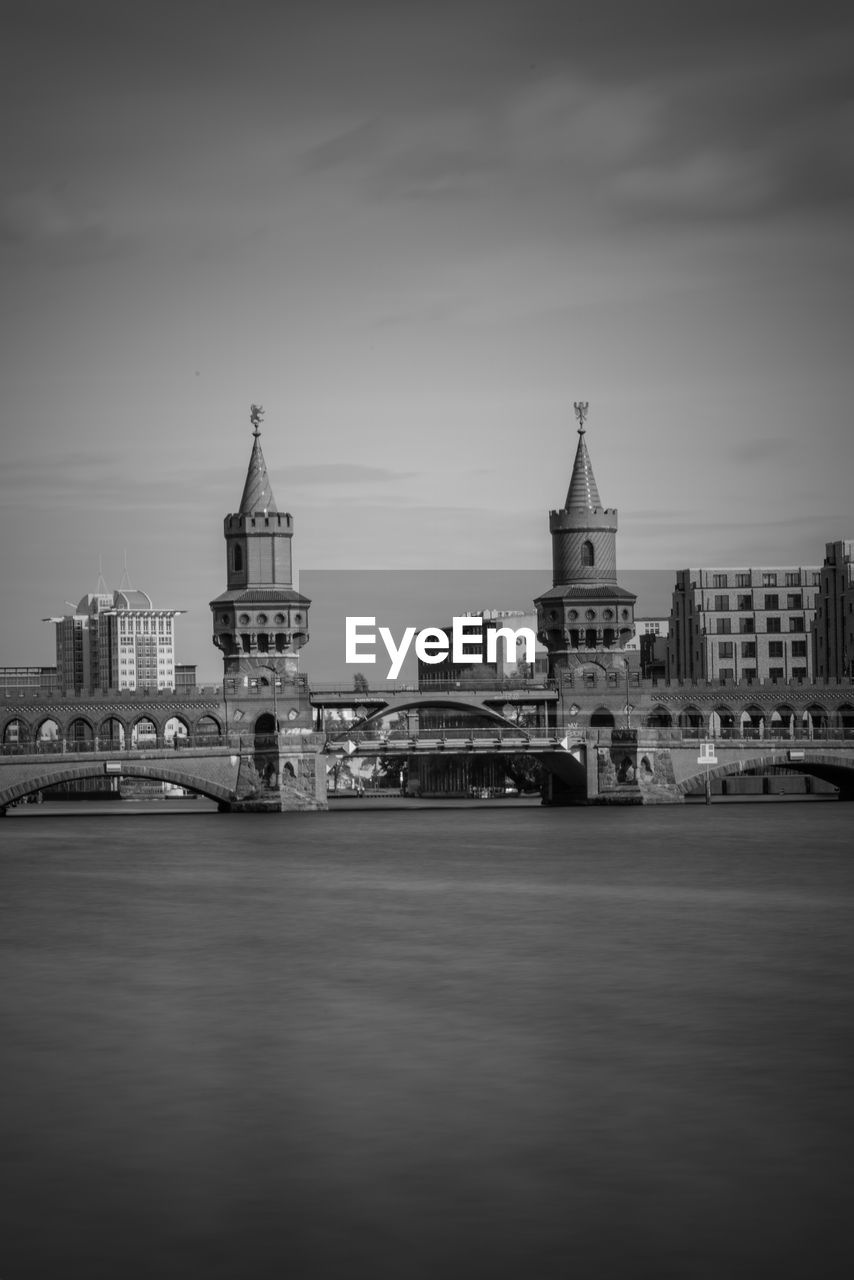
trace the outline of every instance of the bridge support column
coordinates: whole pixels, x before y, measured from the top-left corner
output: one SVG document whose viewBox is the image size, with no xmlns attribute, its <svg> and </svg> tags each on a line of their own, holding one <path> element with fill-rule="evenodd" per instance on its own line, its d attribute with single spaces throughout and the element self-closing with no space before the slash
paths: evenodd
<svg viewBox="0 0 854 1280">
<path fill-rule="evenodd" d="M 320 734 L 282 731 L 279 735 L 277 767 L 268 778 L 258 772 L 253 758 L 248 756 L 242 761 L 237 794 L 234 799 L 220 806 L 221 810 L 232 812 L 278 812 L 319 811 L 328 809 L 326 778 L 326 757 L 322 749 L 323 741 Z"/>
</svg>

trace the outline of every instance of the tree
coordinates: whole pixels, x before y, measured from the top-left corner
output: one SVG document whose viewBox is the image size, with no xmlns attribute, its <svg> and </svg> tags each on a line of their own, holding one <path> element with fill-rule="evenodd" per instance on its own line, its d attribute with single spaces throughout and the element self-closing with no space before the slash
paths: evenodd
<svg viewBox="0 0 854 1280">
<path fill-rule="evenodd" d="M 361 672 L 355 672 L 353 679 L 353 687 L 355 692 L 366 692 L 370 689 L 370 685 L 366 676 Z"/>
</svg>

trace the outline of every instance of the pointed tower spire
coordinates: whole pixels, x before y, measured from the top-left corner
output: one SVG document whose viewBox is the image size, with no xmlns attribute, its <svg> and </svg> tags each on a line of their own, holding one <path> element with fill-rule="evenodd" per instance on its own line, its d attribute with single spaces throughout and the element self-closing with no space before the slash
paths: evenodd
<svg viewBox="0 0 854 1280">
<path fill-rule="evenodd" d="M 588 402 L 575 402 L 574 407 L 576 417 L 579 423 L 578 431 L 579 439 L 570 482 L 564 509 L 570 511 L 592 510 L 601 509 L 602 505 L 585 440 L 585 424 L 589 407 Z"/>
<path fill-rule="evenodd" d="M 261 512 L 265 514 L 276 513 L 278 509 L 272 491 L 264 457 L 260 444 L 260 422 L 264 412 L 263 407 L 253 404 L 250 408 L 250 418 L 253 428 L 254 441 L 242 497 L 238 513 L 245 515 Z"/>
</svg>

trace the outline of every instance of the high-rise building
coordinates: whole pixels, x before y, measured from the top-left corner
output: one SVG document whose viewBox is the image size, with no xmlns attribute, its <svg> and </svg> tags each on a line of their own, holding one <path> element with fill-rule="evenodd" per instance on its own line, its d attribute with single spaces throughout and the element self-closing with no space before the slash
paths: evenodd
<svg viewBox="0 0 854 1280">
<path fill-rule="evenodd" d="M 83 596 L 72 613 L 50 619 L 56 626 L 57 683 L 62 690 L 79 693 L 171 689 L 175 687 L 175 648 L 174 619 L 183 611 L 155 609 L 147 593 L 125 586 L 110 594 L 100 578 L 97 591 Z"/>
<path fill-rule="evenodd" d="M 854 541 L 836 541 L 826 544 L 825 560 L 819 572 L 819 583 L 816 599 L 816 610 L 812 634 L 814 671 L 816 678 L 827 679 L 854 680 Z"/>
<path fill-rule="evenodd" d="M 618 510 L 602 506 L 585 439 L 586 404 L 575 404 L 579 440 L 564 508 L 549 513 L 553 555 L 553 587 L 535 600 L 539 637 L 549 650 L 550 672 L 590 662 L 606 667 L 625 668 L 626 662 L 637 663 L 637 654 L 624 650 L 634 633 L 634 607 L 637 596 L 617 584 L 616 553 Z"/>
<path fill-rule="evenodd" d="M 761 679 L 784 681 L 808 681 L 814 673 L 809 633 L 812 625 L 819 570 L 812 566 L 691 568 L 678 571 L 672 602 L 667 650 L 667 680 L 746 681 Z"/>
</svg>

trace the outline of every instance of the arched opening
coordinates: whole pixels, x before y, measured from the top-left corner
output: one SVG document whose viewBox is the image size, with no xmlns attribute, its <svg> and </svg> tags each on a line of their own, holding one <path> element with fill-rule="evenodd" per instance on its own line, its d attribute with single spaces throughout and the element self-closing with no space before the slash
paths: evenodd
<svg viewBox="0 0 854 1280">
<path fill-rule="evenodd" d="M 854 737 L 854 707 L 850 704 L 843 704 L 838 708 L 837 715 L 838 726 L 845 738 Z"/>
<path fill-rule="evenodd" d="M 286 776 L 291 780 L 295 780 L 295 772 L 293 764 L 290 762 L 286 762 L 283 767 L 282 772 L 283 777 Z"/>
<path fill-rule="evenodd" d="M 583 567 L 590 567 L 594 566 L 595 560 L 595 556 L 593 544 L 590 540 L 585 540 L 581 548 L 581 563 Z"/>
<path fill-rule="evenodd" d="M 713 710 L 710 717 L 710 733 L 712 737 L 719 737 L 726 738 L 735 736 L 735 718 L 733 712 L 726 705 L 720 705 Z"/>
<path fill-rule="evenodd" d="M 215 717 L 209 715 L 205 715 L 200 718 L 195 727 L 195 735 L 196 741 L 203 744 L 214 745 L 220 741 L 222 733 L 221 726 Z"/>
<path fill-rule="evenodd" d="M 157 726 L 149 717 L 142 716 L 134 723 L 131 730 L 131 749 L 151 749 L 157 747 Z"/>
<path fill-rule="evenodd" d="M 761 708 L 751 705 L 742 711 L 740 721 L 741 737 L 752 738 L 764 738 L 765 716 Z"/>
<path fill-rule="evenodd" d="M 778 738 L 793 738 L 795 722 L 795 713 L 793 707 L 786 705 L 780 705 L 772 711 L 768 726 L 770 736 Z"/>
<path fill-rule="evenodd" d="M 695 707 L 690 706 L 683 709 L 680 713 L 678 719 L 679 726 L 685 736 L 699 736 L 703 729 L 704 723 L 704 718 L 701 712 Z"/>
<path fill-rule="evenodd" d="M 672 727 L 672 716 L 668 709 L 662 706 L 658 706 L 648 715 L 645 722 L 648 727 L 661 728 L 667 728 Z"/>
<path fill-rule="evenodd" d="M 597 636 L 595 628 L 588 628 L 585 632 L 585 642 L 584 647 L 587 649 L 596 649 L 597 645 Z"/>
<path fill-rule="evenodd" d="M 108 717 L 100 724 L 98 732 L 98 741 L 100 750 L 123 750 L 125 743 L 125 731 L 123 723 L 115 717 Z"/>
<path fill-rule="evenodd" d="M 827 710 L 818 704 L 811 704 L 804 713 L 803 718 L 804 728 L 811 737 L 821 737 L 827 730 L 829 726 Z"/>
<path fill-rule="evenodd" d="M 232 557 L 233 569 L 236 572 L 242 572 L 244 567 L 243 547 L 238 543 L 233 543 Z"/>
<path fill-rule="evenodd" d="M 269 651 L 269 638 L 267 633 L 261 632 L 257 636 L 256 641 L 257 647 L 257 651 L 262 654 L 267 654 Z"/>
<path fill-rule="evenodd" d="M 573 649 L 578 649 L 580 646 L 580 631 L 576 628 L 572 628 L 569 633 L 570 637 L 570 644 Z"/>
<path fill-rule="evenodd" d="M 53 718 L 47 718 L 39 724 L 36 733 L 36 747 L 39 752 L 53 752 L 61 750 L 61 737 L 59 724 Z"/>
<path fill-rule="evenodd" d="M 242 649 L 245 654 L 249 654 L 251 651 L 251 637 L 244 632 L 240 637 Z"/>
<path fill-rule="evenodd" d="M 179 748 L 182 744 L 185 745 L 189 737 L 189 729 L 187 723 L 179 717 L 172 717 L 165 722 L 163 735 L 164 743 L 167 747 Z"/>
<path fill-rule="evenodd" d="M 4 727 L 2 740 L 4 748 L 12 750 L 21 750 L 26 740 L 27 734 L 25 723 L 19 719 L 12 719 Z"/>
<path fill-rule="evenodd" d="M 254 747 L 253 758 L 256 771 L 268 787 L 274 787 L 278 774 L 278 741 L 275 720 L 271 713 L 265 712 L 257 717 L 254 727 Z"/>
<path fill-rule="evenodd" d="M 605 707 L 599 707 L 592 714 L 590 720 L 591 727 L 606 727 L 613 728 L 615 725 L 614 715 Z"/>
<path fill-rule="evenodd" d="M 67 735 L 67 749 L 73 752 L 92 751 L 94 744 L 94 732 L 90 723 L 81 717 L 77 717 L 68 724 Z"/>
<path fill-rule="evenodd" d="M 651 775 L 653 771 L 652 768 L 651 763 L 648 756 L 644 755 L 640 762 L 640 769 L 646 774 Z"/>
<path fill-rule="evenodd" d="M 603 634 L 603 641 L 604 647 L 609 648 L 615 644 L 617 638 L 617 634 L 615 628 L 605 628 Z"/>
<path fill-rule="evenodd" d="M 275 634 L 275 649 L 277 653 L 284 653 L 287 647 L 287 637 L 285 633 L 279 632 Z"/>
</svg>

